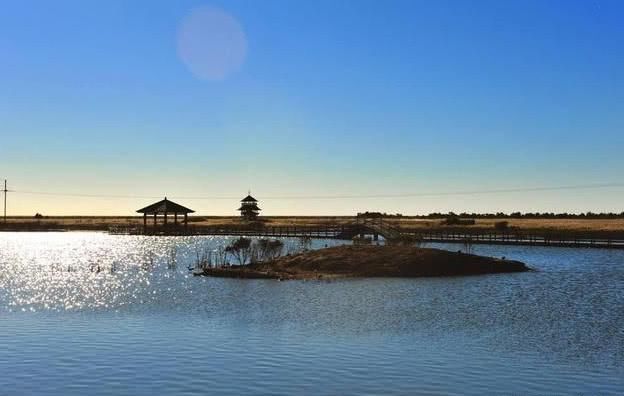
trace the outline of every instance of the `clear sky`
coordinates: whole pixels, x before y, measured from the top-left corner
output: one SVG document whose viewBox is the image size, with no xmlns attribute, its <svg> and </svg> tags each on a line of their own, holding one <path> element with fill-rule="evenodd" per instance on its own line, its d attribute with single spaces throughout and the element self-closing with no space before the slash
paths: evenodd
<svg viewBox="0 0 624 396">
<path fill-rule="evenodd" d="M 320 1 L 237 1 L 157 0 L 55 1 L 3 0 L 0 15 L 0 177 L 9 179 L 9 214 L 133 214 L 135 210 L 165 195 L 206 215 L 236 214 L 237 202 L 232 199 L 199 199 L 195 197 L 243 197 L 250 188 L 266 214 L 352 214 L 363 209 L 416 214 L 434 211 L 624 211 L 624 187 L 460 195 L 425 195 L 431 193 L 624 182 L 624 2 L 618 0 L 424 1 Z M 308 196 L 388 195 L 425 193 L 409 197 L 314 199 Z M 26 191 L 124 197 L 88 197 L 30 194 Z M 293 195 L 299 199 L 275 199 Z"/>
</svg>

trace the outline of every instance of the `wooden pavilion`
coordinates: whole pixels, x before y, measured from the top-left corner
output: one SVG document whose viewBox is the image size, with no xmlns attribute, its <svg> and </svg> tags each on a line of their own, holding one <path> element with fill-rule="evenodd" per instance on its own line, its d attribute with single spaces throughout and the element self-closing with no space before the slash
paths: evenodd
<svg viewBox="0 0 624 396">
<path fill-rule="evenodd" d="M 245 220 L 250 221 L 255 220 L 258 216 L 261 209 L 257 205 L 258 201 L 249 194 L 249 195 L 241 200 L 241 207 L 238 209 L 241 213 L 241 217 Z"/>
<path fill-rule="evenodd" d="M 153 224 L 155 228 L 158 224 L 158 219 L 161 215 L 163 219 L 163 226 L 168 226 L 168 219 L 171 214 L 174 218 L 174 225 L 178 226 L 178 215 L 184 215 L 183 222 L 185 228 L 188 224 L 188 213 L 194 213 L 194 210 L 192 210 L 169 200 L 166 197 L 160 201 L 136 211 L 143 214 L 144 229 L 147 227 L 147 216 L 153 216 Z"/>
</svg>

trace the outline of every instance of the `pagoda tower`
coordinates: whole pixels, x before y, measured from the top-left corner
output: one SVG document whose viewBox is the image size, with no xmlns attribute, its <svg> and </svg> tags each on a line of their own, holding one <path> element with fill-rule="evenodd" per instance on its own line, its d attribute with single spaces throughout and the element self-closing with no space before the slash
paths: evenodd
<svg viewBox="0 0 624 396">
<path fill-rule="evenodd" d="M 241 216 L 244 220 L 251 221 L 255 220 L 258 216 L 261 209 L 258 207 L 257 203 L 258 201 L 249 194 L 241 200 L 241 205 L 238 210 L 241 212 Z"/>
</svg>

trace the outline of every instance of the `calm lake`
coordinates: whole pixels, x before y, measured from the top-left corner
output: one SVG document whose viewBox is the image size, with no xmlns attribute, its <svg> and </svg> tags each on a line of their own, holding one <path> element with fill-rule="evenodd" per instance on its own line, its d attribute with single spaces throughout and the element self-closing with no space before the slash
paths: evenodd
<svg viewBox="0 0 624 396">
<path fill-rule="evenodd" d="M 0 394 L 112 395 L 193 394 L 501 394 L 624 394 L 624 251 L 559 248 L 476 245 L 474 253 L 522 260 L 538 272 L 467 277 L 414 279 L 366 279 L 331 281 L 303 281 L 245 280 L 193 277 L 189 271 L 198 250 L 228 244 L 228 237 L 171 237 L 116 236 L 90 233 L 0 233 Z M 176 245 L 176 267 L 172 269 L 170 253 Z M 313 241 L 315 248 L 341 241 Z M 462 245 L 434 245 L 455 251 Z M 294 249 L 299 240 L 287 240 L 288 248 Z"/>
</svg>

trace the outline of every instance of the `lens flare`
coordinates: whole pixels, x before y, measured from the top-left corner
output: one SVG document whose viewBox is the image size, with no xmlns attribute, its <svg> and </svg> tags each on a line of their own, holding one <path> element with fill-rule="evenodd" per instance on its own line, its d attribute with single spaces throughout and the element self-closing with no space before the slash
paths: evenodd
<svg viewBox="0 0 624 396">
<path fill-rule="evenodd" d="M 184 19 L 178 32 L 177 48 L 179 56 L 192 73 L 200 79 L 216 81 L 224 79 L 232 73 L 240 69 L 245 59 L 247 51 L 247 40 L 242 27 L 238 21 L 223 10 L 213 7 L 204 6 L 195 9 Z"/>
</svg>

